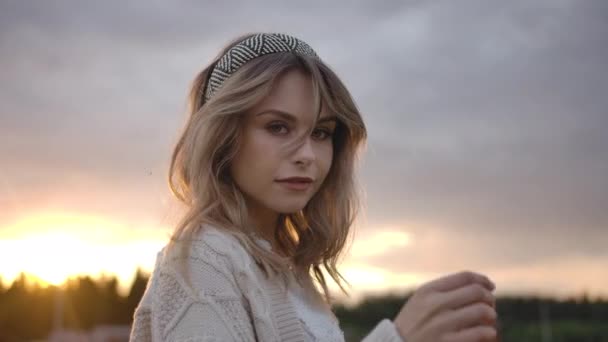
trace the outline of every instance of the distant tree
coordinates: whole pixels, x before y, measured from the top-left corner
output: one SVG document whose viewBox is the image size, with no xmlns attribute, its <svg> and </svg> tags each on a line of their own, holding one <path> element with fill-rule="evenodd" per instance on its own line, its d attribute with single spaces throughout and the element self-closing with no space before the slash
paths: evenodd
<svg viewBox="0 0 608 342">
<path fill-rule="evenodd" d="M 20 339 L 32 339 L 45 337 L 50 328 L 50 315 L 48 303 L 49 299 L 48 291 L 42 289 L 38 286 L 29 282 L 25 274 L 21 273 L 13 282 L 11 286 L 0 296 L 0 339 L 8 341 L 14 341 Z"/>
<path fill-rule="evenodd" d="M 101 299 L 100 312 L 100 323 L 107 324 L 125 324 L 121 314 L 124 309 L 124 300 L 118 292 L 118 279 L 114 276 L 112 277 L 104 277 L 99 281 L 100 285 L 99 286 Z"/>
<path fill-rule="evenodd" d="M 84 330 L 91 329 L 97 323 L 102 321 L 103 315 L 101 309 L 102 305 L 101 300 L 102 296 L 101 285 L 99 284 L 88 275 L 83 277 L 79 277 L 69 282 L 66 292 L 65 301 L 65 321 L 67 326 L 73 329 Z"/>
<path fill-rule="evenodd" d="M 144 293 L 149 279 L 149 275 L 144 272 L 139 268 L 136 271 L 135 278 L 131 287 L 128 295 L 126 299 L 126 312 L 130 313 L 128 323 L 131 324 L 134 311 L 141 299 Z"/>
</svg>

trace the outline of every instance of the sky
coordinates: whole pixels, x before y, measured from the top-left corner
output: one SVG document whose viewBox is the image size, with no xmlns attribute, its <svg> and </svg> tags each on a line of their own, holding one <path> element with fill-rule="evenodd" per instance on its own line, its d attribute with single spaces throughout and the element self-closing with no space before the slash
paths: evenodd
<svg viewBox="0 0 608 342">
<path fill-rule="evenodd" d="M 306 40 L 346 83 L 364 117 L 370 136 L 360 168 L 360 182 L 365 195 L 365 206 L 341 269 L 351 283 L 353 295 L 410 289 L 439 276 L 467 269 L 486 274 L 497 283 L 497 294 L 533 293 L 561 297 L 583 294 L 608 297 L 608 88 L 608 3 L 601 0 L 465 1 L 309 1 L 305 2 L 123 1 L 84 2 L 63 0 L 30 2 L 10 0 L 0 2 L 0 256 L 0 275 L 6 284 L 23 270 L 51 283 L 60 283 L 66 275 L 84 272 L 118 274 L 125 288 L 139 265 L 148 271 L 179 215 L 179 205 L 169 194 L 166 178 L 171 151 L 186 117 L 186 94 L 195 74 L 207 65 L 230 39 L 247 32 L 284 32 Z"/>
</svg>

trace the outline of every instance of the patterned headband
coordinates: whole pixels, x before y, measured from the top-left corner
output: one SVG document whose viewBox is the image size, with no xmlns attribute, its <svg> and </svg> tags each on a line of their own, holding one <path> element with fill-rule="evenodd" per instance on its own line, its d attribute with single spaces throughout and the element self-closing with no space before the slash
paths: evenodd
<svg viewBox="0 0 608 342">
<path fill-rule="evenodd" d="M 212 71 L 208 79 L 205 94 L 205 101 L 208 101 L 211 97 L 234 72 L 247 62 L 257 57 L 268 54 L 280 52 L 293 52 L 300 55 L 304 55 L 316 58 L 319 58 L 312 48 L 306 43 L 294 37 L 285 34 L 273 33 L 256 34 L 240 42 L 226 52 L 218 61 Z"/>
</svg>

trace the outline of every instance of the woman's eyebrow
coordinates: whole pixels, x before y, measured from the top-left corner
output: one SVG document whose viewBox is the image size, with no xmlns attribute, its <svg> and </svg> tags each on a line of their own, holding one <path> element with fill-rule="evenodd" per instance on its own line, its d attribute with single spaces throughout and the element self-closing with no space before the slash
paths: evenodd
<svg viewBox="0 0 608 342">
<path fill-rule="evenodd" d="M 334 115 L 330 115 L 332 116 L 325 116 L 318 119 L 317 123 L 322 123 L 329 122 L 333 121 L 334 123 L 338 121 L 337 117 Z"/>
<path fill-rule="evenodd" d="M 288 121 L 292 122 L 296 122 L 297 118 L 293 115 L 289 113 L 282 111 L 274 109 L 268 109 L 270 110 L 265 110 L 260 112 L 255 115 L 259 116 L 267 114 L 273 114 L 281 117 Z"/>
<path fill-rule="evenodd" d="M 259 116 L 267 114 L 273 114 L 279 116 L 288 121 L 292 122 L 296 122 L 297 118 L 293 115 L 287 112 L 285 112 L 280 110 L 272 109 L 268 109 L 270 110 L 265 110 L 258 113 L 254 116 Z M 318 119 L 317 123 L 324 123 L 330 121 L 337 121 L 337 117 L 334 115 L 330 115 L 332 116 L 325 116 Z"/>
</svg>

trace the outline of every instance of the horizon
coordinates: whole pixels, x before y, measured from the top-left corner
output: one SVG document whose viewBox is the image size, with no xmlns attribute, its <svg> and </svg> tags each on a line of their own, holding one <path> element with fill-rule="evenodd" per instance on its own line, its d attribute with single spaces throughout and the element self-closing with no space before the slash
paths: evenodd
<svg viewBox="0 0 608 342">
<path fill-rule="evenodd" d="M 138 273 L 147 280 L 151 277 L 151 272 L 140 268 L 133 271 L 133 281 L 122 285 L 117 274 L 110 274 L 102 273 L 97 275 L 87 274 L 77 274 L 71 275 L 60 283 L 52 282 L 54 283 L 47 282 L 33 274 L 22 272 L 9 282 L 4 282 L 4 278 L 0 277 L 0 289 L 5 292 L 16 285 L 18 283 L 25 282 L 25 288 L 29 290 L 36 289 L 45 289 L 54 288 L 65 291 L 73 285 L 84 279 L 89 279 L 98 285 L 104 284 L 113 281 L 117 281 L 117 294 L 123 298 L 127 297 L 133 285 Z M 571 301 L 578 302 L 582 301 L 597 302 L 608 302 L 608 296 L 600 294 L 596 295 L 591 294 L 584 290 L 582 292 L 559 296 L 552 296 L 545 293 L 541 293 L 532 291 L 514 292 L 499 292 L 496 296 L 497 299 L 513 298 L 536 299 L 559 301 Z M 395 289 L 383 292 L 373 291 L 356 293 L 357 295 L 348 297 L 339 292 L 337 298 L 334 290 L 331 297 L 335 300 L 334 305 L 344 305 L 348 307 L 356 306 L 365 301 L 380 298 L 410 296 L 416 288 L 411 288 Z"/>
<path fill-rule="evenodd" d="M 126 227 L 92 216 L 69 214 L 47 213 L 15 221 L 11 229 L 4 229 L 5 235 L 21 237 L 0 239 L 0 260 L 9 260 L 14 257 L 27 261 L 11 269 L 4 265 L 0 274 L 0 281 L 4 287 L 9 286 L 24 272 L 28 280 L 43 286 L 64 286 L 69 279 L 88 276 L 95 280 L 100 280 L 104 277 L 116 277 L 118 284 L 118 290 L 121 295 L 127 294 L 139 269 L 147 275 L 152 273 L 154 258 L 168 240 L 170 229 L 157 227 L 154 231 L 155 235 L 150 234 L 150 229 L 141 226 L 138 230 L 131 229 L 128 234 L 121 234 Z M 332 280 L 328 280 L 331 294 L 341 302 L 353 304 L 366 297 L 394 293 L 405 293 L 434 278 L 465 269 L 454 269 L 443 272 L 422 274 L 391 275 L 380 266 L 370 267 L 362 266 L 356 261 L 369 257 L 380 255 L 393 248 L 404 248 L 412 244 L 412 237 L 407 233 L 385 228 L 367 234 L 358 244 L 357 231 L 350 238 L 356 237 L 353 244 L 345 248 L 346 258 L 338 269 L 352 285 L 350 297 L 346 297 Z M 607 293 L 603 291 L 595 291 L 592 287 L 582 286 L 568 288 L 560 291 L 550 291 L 542 286 L 505 286 L 490 273 L 486 273 L 497 282 L 496 296 L 534 296 L 564 299 L 585 295 L 594 298 L 608 298 Z M 36 256 L 30 253 L 32 247 L 40 249 L 44 253 L 50 255 L 59 246 L 63 252 L 47 258 L 44 263 L 36 262 Z M 83 224 L 95 228 L 91 230 L 80 229 Z M 44 230 L 45 226 L 62 228 L 58 229 Z M 60 264 L 68 267 L 51 267 Z M 331 279 L 325 271 L 326 279 Z M 23 234 L 24 230 L 30 234 Z"/>
</svg>

